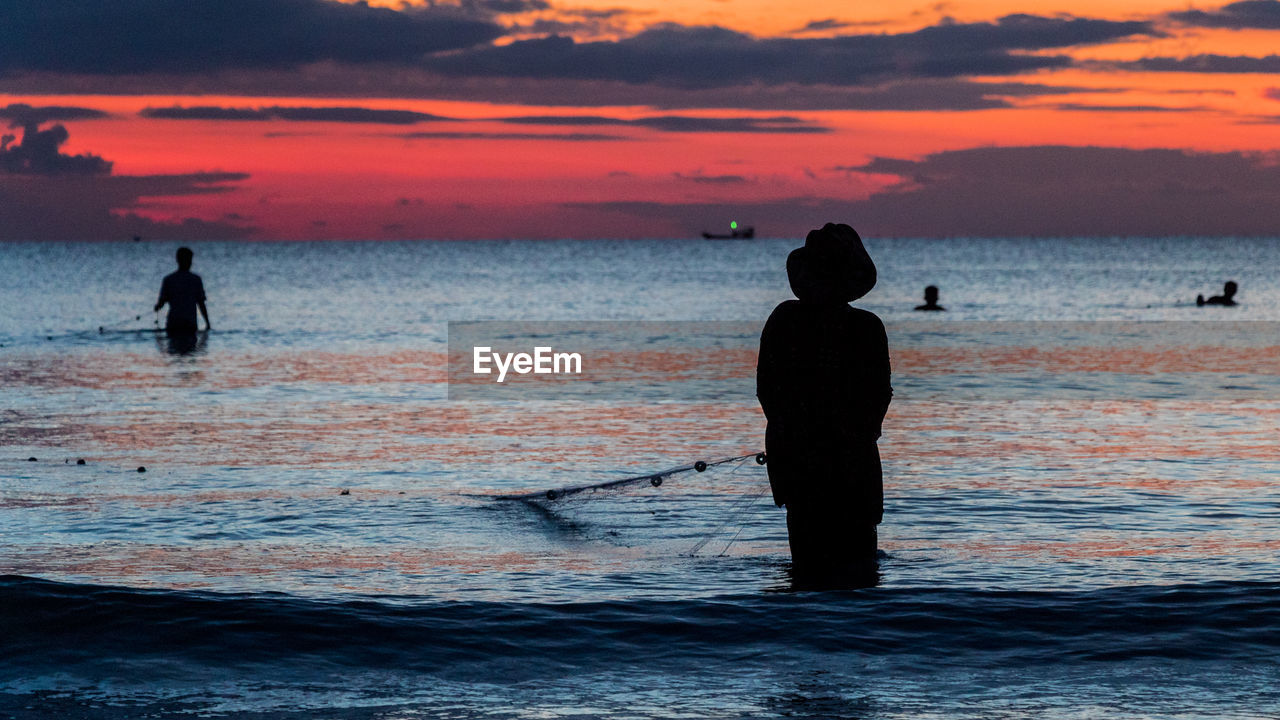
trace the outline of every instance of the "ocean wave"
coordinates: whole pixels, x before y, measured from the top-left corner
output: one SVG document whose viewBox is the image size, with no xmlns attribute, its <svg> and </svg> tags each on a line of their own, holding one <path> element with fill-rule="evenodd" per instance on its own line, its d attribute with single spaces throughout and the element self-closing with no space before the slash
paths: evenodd
<svg viewBox="0 0 1280 720">
<path fill-rule="evenodd" d="M 449 674 L 500 665 L 514 682 L 542 675 L 651 663 L 694 666 L 706 659 L 734 658 L 745 664 L 811 659 L 829 654 L 889 657 L 907 666 L 1008 666 L 1019 663 L 1110 662 L 1144 658 L 1223 660 L 1271 659 L 1280 645 L 1280 583 L 1220 582 L 1194 585 L 1122 587 L 1076 592 L 1047 592 L 877 588 L 840 592 L 796 592 L 666 601 L 619 600 L 583 603 L 443 602 L 401 597 L 346 601 L 303 599 L 282 594 L 227 594 L 69 584 L 19 576 L 0 576 L 0 607 L 5 608 L 5 631 L 0 639 L 0 680 L 107 664 L 123 673 L 159 662 L 219 666 L 266 664 L 300 658 L 329 667 L 385 668 Z"/>
</svg>

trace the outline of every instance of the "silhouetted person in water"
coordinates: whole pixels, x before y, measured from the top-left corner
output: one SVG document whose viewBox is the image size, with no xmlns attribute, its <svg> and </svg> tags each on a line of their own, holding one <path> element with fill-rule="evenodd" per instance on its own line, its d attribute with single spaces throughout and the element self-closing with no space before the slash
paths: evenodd
<svg viewBox="0 0 1280 720">
<path fill-rule="evenodd" d="M 1219 296 L 1212 296 L 1206 300 L 1203 295 L 1198 295 L 1196 301 L 1198 306 L 1210 305 L 1233 306 L 1238 304 L 1233 300 L 1239 286 L 1233 281 L 1227 281 L 1224 286 L 1223 294 Z"/>
<path fill-rule="evenodd" d="M 157 349 L 166 354 L 178 356 L 185 356 L 204 353 L 210 332 L 176 332 L 163 334 L 157 333 L 155 339 Z"/>
<path fill-rule="evenodd" d="M 201 278 L 190 271 L 194 253 L 188 248 L 182 247 L 175 252 L 179 270 L 166 276 L 163 280 L 159 296 L 154 308 L 157 313 L 167 302 L 169 307 L 165 328 L 170 337 L 177 335 L 194 335 L 198 329 L 197 317 L 196 313 L 198 309 L 205 322 L 206 330 L 212 329 L 205 304 L 206 298 Z"/>
<path fill-rule="evenodd" d="M 876 269 L 856 232 L 847 225 L 828 224 L 809 233 L 804 246 L 793 251 L 787 259 L 788 279 L 797 299 L 785 301 L 774 309 L 762 333 L 757 374 L 757 395 L 767 418 L 766 443 L 769 477 L 775 503 L 786 508 L 794 575 L 830 577 L 833 572 L 875 568 L 877 547 L 877 524 L 882 520 L 883 498 L 881 465 L 876 443 L 891 396 L 889 355 L 884 325 L 876 315 L 847 304 L 865 295 L 876 283 Z"/>
<path fill-rule="evenodd" d="M 944 307 L 938 305 L 939 291 L 936 286 L 930 285 L 925 288 L 924 293 L 925 304 L 917 306 L 913 310 L 920 311 L 945 311 Z"/>
</svg>

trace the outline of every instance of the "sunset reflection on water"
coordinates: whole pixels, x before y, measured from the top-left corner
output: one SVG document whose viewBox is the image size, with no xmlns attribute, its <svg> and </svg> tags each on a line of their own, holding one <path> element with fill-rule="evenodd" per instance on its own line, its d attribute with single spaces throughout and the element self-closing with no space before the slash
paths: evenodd
<svg viewBox="0 0 1280 720">
<path fill-rule="evenodd" d="M 692 561 L 681 554 L 722 520 L 726 505 L 765 488 L 763 468 L 675 479 L 664 488 L 551 506 L 547 515 L 484 501 L 484 495 L 596 481 L 762 448 L 763 416 L 750 395 L 733 402 L 448 402 L 442 399 L 444 353 L 404 351 L 385 353 L 211 353 L 190 366 L 148 353 L 72 354 L 51 362 L 14 353 L 0 360 L 4 382 L 26 388 L 25 402 L 5 412 L 0 438 L 11 451 L 2 463 L 15 480 L 0 493 L 0 515 L 12 529 L 2 572 L 183 588 L 248 588 L 262 584 L 298 592 L 402 593 L 551 592 L 529 578 L 561 575 L 574 587 L 590 587 L 615 574 L 639 573 L 639 592 Z M 983 577 L 984 565 L 1029 578 L 1080 577 L 1086 564 L 1156 561 L 1161 567 L 1230 556 L 1262 562 L 1280 547 L 1280 535 L 1255 521 L 1275 511 L 1257 506 L 1233 516 L 1243 496 L 1270 497 L 1277 479 L 1273 439 L 1280 430 L 1280 402 L 1134 399 L 1090 400 L 1056 396 L 1004 401 L 919 399 L 901 391 L 885 423 L 881 445 L 890 513 L 880 544 L 889 554 L 890 582 L 910 584 L 929 565 L 934 576 Z M 967 364 L 993 375 L 1033 367 L 1074 383 L 1084 373 L 1269 371 L 1269 348 L 1249 349 L 1206 363 L 1201 349 L 1175 348 L 1135 355 L 1128 350 L 1089 347 L 1050 351 L 1000 348 L 898 351 L 893 358 L 898 378 L 956 372 Z M 653 381 L 751 381 L 755 357 L 741 350 L 647 353 L 618 372 Z M 724 553 L 743 562 L 773 564 L 785 560 L 785 527 L 766 495 L 742 520 L 741 538 Z M 1136 508 L 1153 501 L 1169 506 L 1139 529 L 1107 529 L 1112 507 Z M 30 450 L 49 457 L 35 464 L 17 456 Z M 1145 564 L 1115 571 L 1148 573 Z M 87 457 L 87 467 L 62 461 Z M 51 537 L 37 527 L 60 527 Z"/>
<path fill-rule="evenodd" d="M 611 252 L 589 258 L 580 278 L 599 304 L 580 305 L 582 293 L 513 262 L 490 271 L 509 278 L 481 294 L 467 280 L 433 277 L 440 303 L 422 304 L 427 265 L 458 254 L 460 279 L 477 252 L 528 254 L 532 245 L 396 247 L 397 262 L 418 267 L 412 283 L 380 289 L 348 284 L 349 305 L 329 309 L 325 251 L 357 266 L 351 277 L 372 278 L 386 263 L 376 249 L 346 247 L 313 251 L 288 289 L 251 283 L 254 274 L 295 249 L 228 245 L 222 260 L 245 271 L 221 276 L 229 321 L 196 354 L 176 356 L 146 333 L 21 336 L 0 348 L 0 524 L 0 572 L 98 583 L 337 596 L 377 593 L 577 602 L 599 597 L 710 596 L 775 589 L 787 568 L 785 516 L 767 493 L 767 469 L 752 462 L 672 475 L 663 484 L 531 504 L 492 501 L 491 496 L 597 483 L 762 450 L 765 420 L 753 394 L 759 322 L 785 293 L 781 243 L 719 253 L 713 305 L 703 280 L 685 287 L 638 261 L 615 273 Z M 883 587 L 1071 588 L 1247 577 L 1273 571 L 1280 534 L 1280 470 L 1273 439 L 1280 435 L 1280 359 L 1273 322 L 974 322 L 989 313 L 1037 318 L 1048 306 L 1024 312 L 992 293 L 981 312 L 951 303 L 957 321 L 915 321 L 909 310 L 885 312 L 896 390 L 879 445 L 885 468 L 886 514 L 880 533 Z M 447 317 L 559 317 L 606 311 L 613 317 L 746 317 L 735 326 L 671 321 L 624 347 L 585 353 L 581 378 L 516 378 L 498 394 L 452 397 Z M 910 308 L 919 289 L 899 282 L 916 255 L 887 251 L 885 288 Z M 946 297 L 974 296 L 1006 274 L 1000 268 L 950 276 Z M 601 389 L 594 395 L 556 395 L 585 385 Z M 49 327 L 76 328 L 74 321 L 52 318 Z M 744 265 L 738 251 L 759 254 Z"/>
</svg>

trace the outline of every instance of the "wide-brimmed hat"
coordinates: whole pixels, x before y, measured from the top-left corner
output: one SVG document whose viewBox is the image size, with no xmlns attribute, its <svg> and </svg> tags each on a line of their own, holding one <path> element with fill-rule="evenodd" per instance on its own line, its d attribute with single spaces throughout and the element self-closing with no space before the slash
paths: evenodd
<svg viewBox="0 0 1280 720">
<path fill-rule="evenodd" d="M 876 268 L 856 231 L 850 225 L 829 223 L 808 233 L 804 246 L 792 251 L 787 260 L 787 272 L 792 290 L 800 300 L 822 302 L 850 302 L 863 296 L 874 287 L 877 277 Z"/>
</svg>

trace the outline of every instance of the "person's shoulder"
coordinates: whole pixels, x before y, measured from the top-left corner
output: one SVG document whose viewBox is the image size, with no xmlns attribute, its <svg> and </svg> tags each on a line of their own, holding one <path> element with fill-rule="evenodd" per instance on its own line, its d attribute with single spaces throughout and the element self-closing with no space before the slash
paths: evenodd
<svg viewBox="0 0 1280 720">
<path fill-rule="evenodd" d="M 849 311 L 848 316 L 853 320 L 859 323 L 882 328 L 884 327 L 883 323 L 879 316 L 872 312 L 867 310 L 851 306 L 847 306 Z"/>
<path fill-rule="evenodd" d="M 851 331 L 862 336 L 870 335 L 882 337 L 886 337 L 887 333 L 882 320 L 874 313 L 863 309 L 850 306 L 846 322 Z"/>
<path fill-rule="evenodd" d="M 793 299 L 779 303 L 770 314 L 762 331 L 762 336 L 771 336 L 776 337 L 789 334 L 796 331 L 807 324 L 808 320 L 803 304 L 797 300 Z"/>
<path fill-rule="evenodd" d="M 802 303 L 796 299 L 791 299 L 779 303 L 770 314 L 770 318 L 779 318 L 794 315 L 802 310 Z"/>
</svg>

